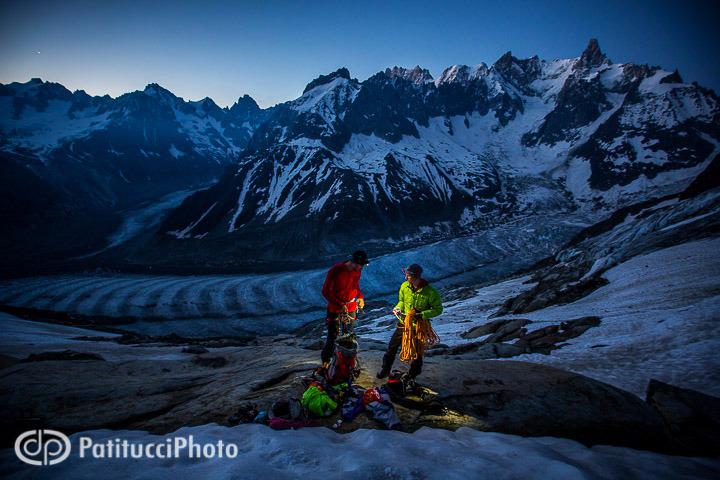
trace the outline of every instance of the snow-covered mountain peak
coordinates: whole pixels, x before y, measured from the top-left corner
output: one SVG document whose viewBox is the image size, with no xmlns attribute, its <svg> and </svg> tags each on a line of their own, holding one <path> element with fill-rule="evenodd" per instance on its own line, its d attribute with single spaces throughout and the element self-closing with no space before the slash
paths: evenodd
<svg viewBox="0 0 720 480">
<path fill-rule="evenodd" d="M 574 65 L 574 69 L 589 68 L 599 67 L 603 65 L 608 65 L 612 64 L 611 60 L 607 58 L 605 54 L 601 51 L 598 40 L 594 38 L 589 40 L 588 45 Z"/>
<path fill-rule="evenodd" d="M 349 79 L 349 72 L 345 69 L 341 69 L 333 74 L 323 77 L 328 78 L 331 80 L 316 84 L 309 89 L 299 98 L 286 104 L 293 110 L 302 114 L 316 114 L 323 120 L 326 125 L 332 125 L 338 117 L 343 117 L 345 108 L 354 100 L 360 88 L 356 80 Z"/>
<path fill-rule="evenodd" d="M 518 94 L 529 96 L 535 96 L 536 92 L 530 85 L 542 75 L 542 61 L 536 56 L 521 60 L 515 57 L 508 51 L 493 64 L 489 71 L 490 77 L 497 76 L 501 78 L 494 80 L 500 84 L 501 89 L 514 96 Z"/>
<path fill-rule="evenodd" d="M 241 97 L 227 110 L 230 119 L 234 122 L 239 122 L 241 123 L 250 120 L 256 119 L 262 112 L 262 110 L 253 98 L 246 94 Z"/>
<path fill-rule="evenodd" d="M 472 80 L 484 77 L 488 74 L 488 67 L 485 63 L 481 63 L 473 67 L 465 65 L 454 65 L 445 69 L 439 77 L 435 81 L 435 85 L 438 87 L 443 84 L 448 84 L 455 83 L 464 84 Z"/>
<path fill-rule="evenodd" d="M 3 86 L 0 90 L 0 96 L 9 96 L 24 97 L 30 99 L 34 99 L 41 103 L 53 100 L 69 100 L 73 98 L 73 93 L 62 85 L 58 83 L 46 82 L 38 78 L 34 78 L 25 83 L 15 82 Z"/>
<path fill-rule="evenodd" d="M 470 74 L 470 68 L 466 65 L 453 65 L 453 66 L 446 68 L 435 81 L 435 85 L 438 86 L 442 85 L 444 83 L 463 83 L 467 81 Z"/>
<path fill-rule="evenodd" d="M 28 149 L 64 160 L 114 157 L 106 175 L 125 185 L 147 180 L 148 157 L 172 167 L 193 162 L 199 172 L 208 160 L 220 165 L 236 160 L 239 168 L 226 174 L 216 186 L 184 203 L 166 222 L 162 232 L 186 232 L 180 240 L 218 241 L 231 258 L 237 244 L 250 250 L 275 247 L 258 243 L 258 237 L 306 244 L 318 252 L 333 253 L 358 240 L 345 229 L 341 216 L 348 211 L 366 226 L 367 248 L 392 249 L 402 239 L 444 238 L 531 213 L 578 210 L 597 216 L 660 191 L 673 192 L 683 187 L 720 148 L 718 96 L 701 86 L 684 84 L 679 74 L 644 65 L 610 63 L 595 40 L 577 58 L 544 61 L 535 56 L 520 60 L 507 51 L 492 65 L 454 65 L 444 70 L 435 83 L 426 69 L 392 67 L 358 83 L 345 67 L 314 79 L 299 98 L 262 111 L 250 96 L 243 96 L 230 108 L 221 109 L 208 99 L 187 103 L 156 84 L 113 100 L 65 92 L 35 81 L 24 88 L 49 89 L 42 96 L 18 97 L 13 85 L 0 87 L 0 107 L 6 112 L 0 126 L 7 142 L 0 149 L 24 155 Z M 64 94 L 70 101 L 38 100 Z"/>
<path fill-rule="evenodd" d="M 403 67 L 395 66 L 391 68 L 387 68 L 383 73 L 388 77 L 396 77 L 405 79 L 417 85 L 422 85 L 433 82 L 433 78 L 429 71 L 420 67 L 418 64 L 412 69 L 407 69 Z"/>
<path fill-rule="evenodd" d="M 222 110 L 213 100 L 208 97 L 206 97 L 198 101 L 191 101 L 187 103 L 193 108 L 198 115 L 203 116 L 208 115 L 218 117 L 222 115 Z"/>
<path fill-rule="evenodd" d="M 156 83 L 149 83 L 143 91 L 145 95 L 156 98 L 169 104 L 175 104 L 178 100 L 183 101 L 180 97 L 175 96 L 173 93 Z"/>
<path fill-rule="evenodd" d="M 451 83 L 456 82 L 461 83 L 466 82 L 469 76 L 470 67 L 466 65 L 456 65 L 446 68 L 436 80 L 435 82 L 436 86 L 446 83 Z"/>
<path fill-rule="evenodd" d="M 247 94 L 245 94 L 237 100 L 230 108 L 231 113 L 232 111 L 239 112 L 256 111 L 260 110 L 260 108 L 256 101 L 250 96 Z"/>
<path fill-rule="evenodd" d="M 317 78 L 307 84 L 303 91 L 303 95 L 319 86 L 327 84 L 339 78 L 345 79 L 349 81 L 351 80 L 350 74 L 348 68 L 343 67 L 329 74 L 325 75 L 321 75 Z"/>
</svg>

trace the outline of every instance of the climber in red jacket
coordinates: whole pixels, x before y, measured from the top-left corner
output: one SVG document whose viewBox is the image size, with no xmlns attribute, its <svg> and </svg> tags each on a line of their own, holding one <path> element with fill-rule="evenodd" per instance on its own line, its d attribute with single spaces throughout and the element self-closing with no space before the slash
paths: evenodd
<svg viewBox="0 0 720 480">
<path fill-rule="evenodd" d="M 325 368 L 333 355 L 335 341 L 340 331 L 340 314 L 349 317 L 348 331 L 352 331 L 352 324 L 356 319 L 358 307 L 364 309 L 364 296 L 359 286 L 359 281 L 363 267 L 369 263 L 366 252 L 360 250 L 355 252 L 349 260 L 335 264 L 328 272 L 322 290 L 323 297 L 328 301 L 326 318 L 327 330 L 327 339 L 321 354 L 322 364 Z"/>
</svg>

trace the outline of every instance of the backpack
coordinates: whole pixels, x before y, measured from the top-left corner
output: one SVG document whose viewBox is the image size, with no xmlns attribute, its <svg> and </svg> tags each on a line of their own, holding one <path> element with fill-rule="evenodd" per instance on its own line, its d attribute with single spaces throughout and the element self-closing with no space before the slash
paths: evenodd
<svg viewBox="0 0 720 480">
<path fill-rule="evenodd" d="M 418 385 L 413 378 L 399 370 L 393 370 L 390 374 L 387 382 L 385 386 L 393 402 L 395 402 L 407 408 L 420 410 L 426 413 L 435 414 L 441 414 L 445 412 L 445 408 L 438 398 L 437 393 L 425 387 Z"/>
<path fill-rule="evenodd" d="M 357 359 L 358 343 L 352 336 L 344 336 L 338 338 L 335 345 L 335 351 L 326 372 L 325 377 L 329 385 L 336 385 L 342 383 L 351 383 L 353 379 L 359 375 L 359 367 Z"/>
<path fill-rule="evenodd" d="M 414 381 L 411 377 L 400 370 L 392 370 L 386 383 L 388 392 L 395 401 L 408 395 L 414 392 L 416 388 L 416 385 Z"/>
<path fill-rule="evenodd" d="M 287 400 L 280 400 L 273 402 L 268 412 L 268 418 L 271 420 L 275 418 L 280 418 L 288 420 L 303 420 L 307 418 L 307 412 L 301 403 L 297 398 L 291 398 Z"/>
</svg>

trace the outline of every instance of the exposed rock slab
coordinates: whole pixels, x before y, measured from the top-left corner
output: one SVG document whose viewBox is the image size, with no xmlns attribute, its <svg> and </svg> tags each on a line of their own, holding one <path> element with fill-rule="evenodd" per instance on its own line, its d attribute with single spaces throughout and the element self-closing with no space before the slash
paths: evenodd
<svg viewBox="0 0 720 480">
<path fill-rule="evenodd" d="M 674 386 L 652 379 L 648 386 L 646 400 L 650 405 L 658 411 L 665 421 L 670 434 L 681 450 L 685 450 L 689 454 L 700 454 L 710 456 L 720 456 L 720 398 L 715 397 L 691 390 Z"/>
<path fill-rule="evenodd" d="M 561 348 L 566 340 L 580 336 L 590 328 L 600 325 L 601 319 L 596 316 L 587 316 L 562 322 L 558 325 L 550 325 L 528 333 L 525 327 L 533 322 L 523 319 L 496 320 L 473 328 L 462 334 L 463 338 L 477 338 L 483 336 L 488 337 L 478 341 L 465 343 L 451 347 L 434 348 L 427 352 L 426 356 L 447 355 L 463 355 L 478 359 L 508 358 L 528 353 L 536 353 L 549 354 L 552 350 Z"/>
<path fill-rule="evenodd" d="M 302 395 L 303 387 L 301 378 L 318 365 L 318 352 L 290 345 L 293 340 L 287 337 L 269 345 L 214 349 L 205 357 L 225 359 L 227 363 L 210 368 L 195 364 L 196 355 L 186 354 L 180 359 L 144 361 L 140 350 L 137 360 L 115 362 L 92 360 L 72 362 L 54 360 L 10 365 L 2 370 L 0 381 L 0 400 L 6 413 L 0 421 L 7 445 L 20 432 L 32 428 L 55 428 L 64 432 L 103 428 L 143 429 L 158 433 L 169 432 L 181 427 L 216 422 L 226 425 L 241 404 L 252 403 L 266 409 L 274 400 Z M 412 431 L 423 426 L 453 429 L 468 425 L 482 430 L 531 435 L 550 435 L 576 439 L 588 444 L 604 443 L 667 451 L 669 447 L 662 418 L 655 410 L 634 395 L 585 377 L 553 368 L 522 362 L 498 362 L 460 359 L 450 360 L 432 357 L 427 359 L 421 382 L 436 390 L 448 410 L 435 414 L 396 406 L 405 430 Z M 373 377 L 380 364 L 381 352 L 366 349 L 360 354 L 364 370 L 356 383 L 366 387 L 381 383 Z M 353 422 L 343 424 L 341 431 L 380 427 L 372 418 L 362 415 Z M 317 420 L 317 425 L 331 425 L 335 418 Z M 175 354 L 182 348 L 166 347 Z"/>
<path fill-rule="evenodd" d="M 91 360 L 104 361 L 104 358 L 99 354 L 84 352 L 79 352 L 68 349 L 61 351 L 51 351 L 34 354 L 29 355 L 23 362 L 57 361 L 64 360 Z"/>
</svg>

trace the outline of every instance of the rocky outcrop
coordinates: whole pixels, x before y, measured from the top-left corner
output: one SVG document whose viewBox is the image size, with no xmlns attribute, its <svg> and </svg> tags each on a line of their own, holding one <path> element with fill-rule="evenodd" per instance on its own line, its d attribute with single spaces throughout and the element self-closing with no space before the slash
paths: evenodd
<svg viewBox="0 0 720 480">
<path fill-rule="evenodd" d="M 497 320 L 473 328 L 461 334 L 462 337 L 468 339 L 478 338 L 483 336 L 492 334 L 492 341 L 502 341 L 512 338 L 516 338 L 520 328 L 532 322 L 528 320 L 520 319 L 515 319 L 513 320 Z"/>
<path fill-rule="evenodd" d="M 516 296 L 508 299 L 505 303 L 493 316 L 498 316 L 510 314 L 526 313 L 544 308 L 553 305 L 570 303 L 583 297 L 609 282 L 600 275 L 610 264 L 606 265 L 604 269 L 594 271 L 589 275 L 583 275 L 591 270 L 592 264 L 585 256 L 580 255 L 568 262 L 557 263 L 550 267 L 534 273 L 533 280 L 538 283 L 535 287 Z"/>
<path fill-rule="evenodd" d="M 526 313 L 550 306 L 574 302 L 608 283 L 602 275 L 607 270 L 635 256 L 657 249 L 716 234 L 719 229 L 720 211 L 717 200 L 720 195 L 717 178 L 720 163 L 717 156 L 682 194 L 670 195 L 639 203 L 617 211 L 609 218 L 585 229 L 555 254 L 538 265 L 530 280 L 536 283 L 535 287 L 506 300 L 502 307 L 495 312 L 494 316 Z M 682 227 L 682 235 L 678 235 L 678 227 Z"/>
<path fill-rule="evenodd" d="M 610 63 L 605 54 L 601 51 L 598 40 L 594 38 L 589 40 L 588 45 L 574 66 L 575 69 L 584 68 L 591 68 L 600 66 L 604 62 Z"/>
<path fill-rule="evenodd" d="M 307 84 L 302 93 L 304 94 L 313 89 L 321 85 L 327 84 L 337 78 L 342 78 L 350 80 L 350 74 L 348 69 L 343 67 L 339 69 L 334 72 L 327 75 L 321 75 L 317 78 Z"/>
<path fill-rule="evenodd" d="M 197 356 L 193 361 L 194 364 L 199 366 L 211 368 L 215 369 L 220 368 L 228 364 L 228 360 L 224 357 L 218 356 Z"/>
<path fill-rule="evenodd" d="M 474 427 L 484 430 L 530 436 L 560 436 L 577 440 L 587 444 L 608 444 L 632 446 L 636 448 L 663 450 L 667 448 L 667 438 L 659 415 L 648 405 L 638 398 L 621 390 L 576 374 L 531 363 L 507 361 L 501 362 L 459 360 L 443 363 L 429 364 L 422 379 L 440 393 L 439 398 L 446 406 L 471 416 L 477 423 Z"/>
<path fill-rule="evenodd" d="M 551 350 L 560 348 L 562 343 L 572 338 L 576 338 L 592 327 L 596 327 L 600 325 L 600 318 L 595 316 L 589 316 L 563 322 L 559 326 L 553 325 L 536 330 L 519 338 L 515 345 L 520 347 L 524 347 L 534 353 L 542 353 L 549 354 Z"/>
<path fill-rule="evenodd" d="M 453 347 L 436 347 L 427 352 L 425 356 L 450 355 L 465 355 L 475 359 L 508 358 L 529 353 L 549 354 L 552 350 L 561 348 L 566 340 L 580 336 L 587 330 L 600 324 L 600 317 L 588 316 L 563 322 L 558 325 L 550 325 L 528 333 L 525 327 L 533 323 L 529 320 L 523 319 L 496 320 L 473 328 L 460 335 L 464 338 L 478 338 L 484 336 L 488 337 L 480 341 L 464 343 Z M 503 343 L 510 341 L 514 343 Z"/>
<path fill-rule="evenodd" d="M 108 361 L 96 359 L 74 362 L 52 359 L 38 362 L 3 361 L 0 382 L 0 400 L 6 413 L 0 420 L 4 445 L 10 445 L 18 433 L 33 428 L 54 428 L 66 433 L 94 429 L 140 429 L 163 434 L 182 427 L 209 423 L 232 424 L 249 421 L 248 407 L 267 409 L 274 401 L 302 396 L 306 379 L 318 363 L 318 352 L 304 348 L 309 338 L 286 335 L 260 338 L 260 345 L 208 348 L 208 354 L 183 353 L 182 346 L 150 344 L 125 345 L 88 339 L 87 348 L 101 348 Z M 696 455 L 707 437 L 698 433 L 699 422 L 716 421 L 715 413 L 708 417 L 707 406 L 718 400 L 685 391 L 673 392 L 669 386 L 651 386 L 647 404 L 628 392 L 577 374 L 533 363 L 485 361 L 471 356 L 441 357 L 427 356 L 420 382 L 434 391 L 432 409 L 403 401 L 394 405 L 406 432 L 425 426 L 450 429 L 468 426 L 482 430 L 529 436 L 556 436 L 574 439 L 589 445 L 606 444 Z M 502 349 L 525 348 L 529 345 L 550 344 L 564 335 L 577 334 L 598 322 L 595 317 L 586 317 L 519 336 L 515 343 L 525 342 L 525 347 L 503 343 L 488 344 L 488 348 Z M 366 388 L 383 384 L 373 376 L 381 364 L 382 352 L 368 348 L 361 342 L 360 358 L 363 369 L 355 384 Z M 353 421 L 343 423 L 337 430 L 345 433 L 360 428 L 384 428 L 370 417 L 362 414 Z M 337 415 L 315 420 L 318 426 L 332 426 Z M 494 322 L 490 336 L 512 324 Z M 512 325 L 521 330 L 528 325 L 523 320 Z M 696 412 L 688 416 L 688 408 Z"/>
<path fill-rule="evenodd" d="M 646 400 L 664 419 L 668 432 L 676 444 L 676 448 L 689 454 L 696 455 L 716 456 L 720 455 L 720 398 L 715 397 L 688 389 L 676 387 L 653 379 L 648 383 Z"/>
<path fill-rule="evenodd" d="M 23 362 L 35 362 L 56 361 L 79 360 L 85 360 L 104 361 L 104 358 L 100 355 L 94 353 L 80 352 L 67 349 L 62 351 L 52 351 L 29 355 Z"/>
<path fill-rule="evenodd" d="M 192 345 L 182 349 L 183 354 L 184 353 L 201 354 L 207 353 L 209 351 L 205 348 L 197 345 Z"/>
</svg>

